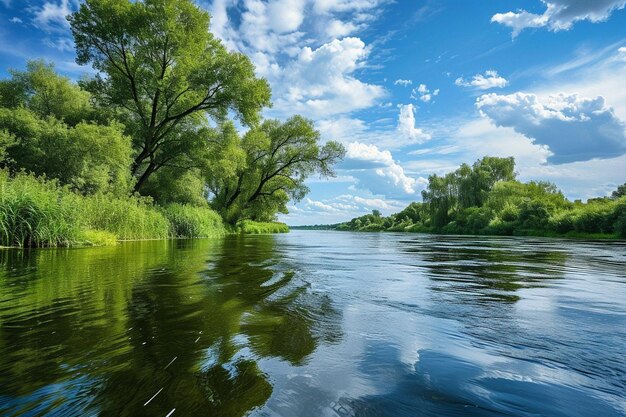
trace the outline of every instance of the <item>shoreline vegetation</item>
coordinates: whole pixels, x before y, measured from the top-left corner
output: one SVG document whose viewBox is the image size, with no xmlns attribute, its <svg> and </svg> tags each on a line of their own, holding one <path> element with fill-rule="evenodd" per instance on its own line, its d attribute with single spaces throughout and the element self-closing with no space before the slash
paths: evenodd
<svg viewBox="0 0 626 417">
<path fill-rule="evenodd" d="M 154 205 L 149 198 L 138 197 L 122 199 L 103 194 L 86 196 L 75 193 L 66 186 L 62 186 L 55 180 L 49 180 L 22 172 L 10 177 L 4 169 L 0 174 L 0 247 L 109 246 L 121 241 L 140 240 L 152 240 L 176 238 L 210 238 L 221 237 L 232 234 L 286 233 L 290 230 L 285 224 L 276 222 L 257 222 L 243 220 L 234 225 L 224 224 L 220 215 L 208 207 L 199 207 L 175 203 L 165 206 Z"/>
<path fill-rule="evenodd" d="M 88 0 L 67 18 L 74 39 L 77 65 L 89 65 L 94 71 L 77 81 L 58 74 L 52 64 L 39 60 L 27 61 L 23 70 L 10 69 L 8 78 L 0 80 L 0 246 L 41 247 L 112 244 L 120 240 L 215 237 L 236 233 L 287 233 L 288 226 L 276 222 L 278 213 L 287 213 L 288 202 L 301 200 L 310 191 L 304 183 L 309 176 L 334 177 L 334 165 L 345 156 L 345 148 L 336 141 L 322 141 L 312 121 L 296 114 L 283 120 L 263 120 L 263 110 L 271 106 L 271 91 L 267 80 L 256 76 L 254 66 L 248 56 L 228 50 L 210 31 L 210 15 L 191 0 L 116 1 L 113 8 L 109 0 Z"/>
<path fill-rule="evenodd" d="M 426 189 L 422 192 L 423 202 L 414 202 L 400 212 L 385 217 L 378 210 L 343 223 L 328 225 L 302 226 L 292 226 L 292 230 L 325 230 L 379 232 L 403 232 L 462 235 L 523 236 L 604 239 L 626 239 L 626 184 L 619 186 L 610 196 L 589 199 L 585 204 L 579 200 L 573 202 L 566 199 L 562 192 L 553 184 L 541 181 L 520 182 L 516 178 L 514 158 L 485 157 L 471 165 L 464 164 L 455 171 L 444 176 L 430 175 Z"/>
</svg>

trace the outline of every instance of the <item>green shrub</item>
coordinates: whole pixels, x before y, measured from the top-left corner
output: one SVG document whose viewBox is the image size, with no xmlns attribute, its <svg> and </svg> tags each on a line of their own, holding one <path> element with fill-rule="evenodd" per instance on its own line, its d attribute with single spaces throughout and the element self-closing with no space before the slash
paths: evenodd
<svg viewBox="0 0 626 417">
<path fill-rule="evenodd" d="M 80 236 L 81 242 L 80 240 L 81 245 L 88 246 L 112 246 L 117 243 L 117 239 L 115 235 L 111 233 L 106 231 L 96 230 L 86 230 L 81 232 Z"/>
<path fill-rule="evenodd" d="M 615 224 L 614 231 L 617 235 L 623 238 L 626 238 L 626 197 L 622 197 L 617 201 L 615 208 L 615 214 L 616 220 Z"/>
<path fill-rule="evenodd" d="M 169 221 L 170 225 L 170 235 L 177 238 L 206 237 L 219 237 L 225 235 L 225 229 L 221 218 L 218 213 L 206 207 L 197 207 L 188 205 L 176 204 L 172 204 L 164 207 L 163 212 Z"/>
<path fill-rule="evenodd" d="M 248 220 L 243 220 L 238 222 L 236 226 L 236 230 L 240 233 L 249 234 L 258 234 L 281 233 L 288 233 L 289 229 L 287 225 L 283 223 L 277 222 L 259 222 Z"/>
</svg>

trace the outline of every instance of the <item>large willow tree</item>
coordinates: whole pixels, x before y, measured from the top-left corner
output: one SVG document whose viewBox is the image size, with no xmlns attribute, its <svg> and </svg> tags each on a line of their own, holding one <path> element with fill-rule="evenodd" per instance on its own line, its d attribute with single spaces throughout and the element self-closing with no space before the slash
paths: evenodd
<svg viewBox="0 0 626 417">
<path fill-rule="evenodd" d="M 314 127 L 312 121 L 299 116 L 295 116 L 282 123 L 276 120 L 267 120 L 257 127 L 250 130 L 240 139 L 232 124 L 225 124 L 217 135 L 212 139 L 211 154 L 215 161 L 209 165 L 208 186 L 213 196 L 211 204 L 228 222 L 234 223 L 241 219 L 250 219 L 264 221 L 271 221 L 277 212 L 288 213 L 286 203 L 290 200 L 299 201 L 309 192 L 304 180 L 316 173 L 322 177 L 334 177 L 333 166 L 345 155 L 345 149 L 340 143 L 333 141 L 321 143 L 320 134 Z"/>
<path fill-rule="evenodd" d="M 231 112 L 245 125 L 255 125 L 259 120 L 259 110 L 270 103 L 270 90 L 267 81 L 255 77 L 253 65 L 245 55 L 228 51 L 209 31 L 209 15 L 190 0 L 86 0 L 77 11 L 69 18 L 76 45 L 78 64 L 90 63 L 100 73 L 85 85 L 103 109 L 113 109 L 126 125 L 134 141 L 135 153 L 132 171 L 137 179 L 135 189 L 139 191 L 151 175 L 164 167 L 185 163 L 196 149 L 201 136 L 193 133 L 209 119 L 222 120 Z"/>
</svg>

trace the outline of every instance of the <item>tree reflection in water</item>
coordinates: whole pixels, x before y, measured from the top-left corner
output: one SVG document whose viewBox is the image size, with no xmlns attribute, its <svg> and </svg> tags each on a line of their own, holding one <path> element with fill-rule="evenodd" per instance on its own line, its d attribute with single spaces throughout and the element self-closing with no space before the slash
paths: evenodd
<svg viewBox="0 0 626 417">
<path fill-rule="evenodd" d="M 209 240 L 128 243 L 114 248 L 22 252 L 12 251 L 0 252 L 3 270 L 0 348 L 0 411 L 4 414 L 30 413 L 34 415 L 49 413 L 136 416 L 165 414 L 175 408 L 178 415 L 242 416 L 265 403 L 272 393 L 272 385 L 258 361 L 270 357 L 295 365 L 303 364 L 320 343 L 334 343 L 340 339 L 340 316 L 327 296 L 314 293 L 290 266 L 280 262 L 273 235 Z"/>
</svg>

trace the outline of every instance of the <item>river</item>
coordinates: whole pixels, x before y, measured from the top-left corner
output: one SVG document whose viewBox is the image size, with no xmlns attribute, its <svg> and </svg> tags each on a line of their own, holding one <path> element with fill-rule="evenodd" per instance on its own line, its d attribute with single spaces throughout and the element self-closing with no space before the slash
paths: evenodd
<svg viewBox="0 0 626 417">
<path fill-rule="evenodd" d="M 527 238 L 466 237 L 319 231 L 294 231 L 286 235 L 233 236 L 222 239 L 133 242 L 102 248 L 24 250 L 0 249 L 0 414 L 7 416 L 283 416 L 287 417 L 436 416 L 626 416 L 626 243 Z"/>
</svg>

